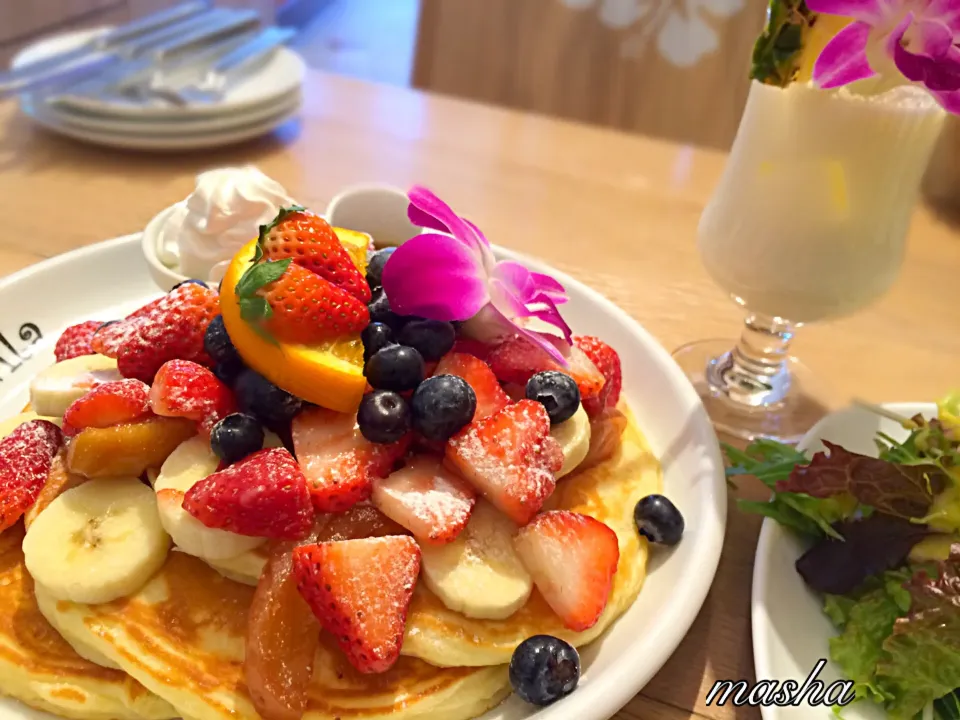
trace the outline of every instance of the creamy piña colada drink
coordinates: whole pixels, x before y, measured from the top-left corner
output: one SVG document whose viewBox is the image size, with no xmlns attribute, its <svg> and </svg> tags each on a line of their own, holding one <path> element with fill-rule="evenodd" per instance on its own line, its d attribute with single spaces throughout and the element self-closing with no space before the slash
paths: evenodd
<svg viewBox="0 0 960 720">
<path fill-rule="evenodd" d="M 715 282 L 750 312 L 739 341 L 704 341 L 683 346 L 673 356 L 689 375 L 719 430 L 750 439 L 763 437 L 790 442 L 798 440 L 823 413 L 822 397 L 813 397 L 799 380 L 802 367 L 788 355 L 790 342 L 797 325 L 852 314 L 884 294 L 896 278 L 904 258 L 909 226 L 924 174 L 947 112 L 960 112 L 960 0 L 771 0 L 766 27 L 755 45 L 748 99 L 725 170 L 699 222 L 698 245 L 705 267 Z"/>
<path fill-rule="evenodd" d="M 859 310 L 886 292 L 898 274 L 920 183 L 946 114 L 924 89 L 904 85 L 875 96 L 858 96 L 844 89 L 827 93 L 804 82 L 781 88 L 753 81 L 734 145 L 719 184 L 700 220 L 698 242 L 704 265 L 716 283 L 754 312 L 802 323 L 843 315 Z"/>
</svg>

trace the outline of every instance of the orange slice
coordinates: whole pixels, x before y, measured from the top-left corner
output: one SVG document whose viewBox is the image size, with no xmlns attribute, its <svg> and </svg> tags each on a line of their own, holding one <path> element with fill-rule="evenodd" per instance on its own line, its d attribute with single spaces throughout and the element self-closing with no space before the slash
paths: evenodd
<svg viewBox="0 0 960 720">
<path fill-rule="evenodd" d="M 241 316 L 235 288 L 254 255 L 257 240 L 252 240 L 234 256 L 224 276 L 220 296 L 220 304 L 224 325 L 236 349 L 246 364 L 279 387 L 311 403 L 340 412 L 351 413 L 356 411 L 366 386 L 366 381 L 363 375 L 363 348 L 359 335 L 318 346 L 271 342 L 260 336 Z M 365 273 L 368 236 L 357 232 L 333 228 L 361 273 Z"/>
</svg>

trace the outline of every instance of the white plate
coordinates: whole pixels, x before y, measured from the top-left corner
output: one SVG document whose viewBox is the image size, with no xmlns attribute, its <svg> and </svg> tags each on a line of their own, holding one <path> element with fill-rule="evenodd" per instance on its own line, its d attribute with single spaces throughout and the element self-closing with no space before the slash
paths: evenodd
<svg viewBox="0 0 960 720">
<path fill-rule="evenodd" d="M 756 552 L 752 589 L 752 630 L 756 679 L 762 680 L 803 682 L 822 658 L 828 661 L 818 676 L 825 686 L 835 681 L 847 679 L 829 659 L 829 639 L 839 633 L 822 611 L 822 599 L 807 587 L 793 566 L 807 547 L 800 539 L 772 519 L 766 518 L 763 523 Z M 904 439 L 908 433 L 897 423 L 860 408 L 852 408 L 827 415 L 805 437 L 797 448 L 809 454 L 822 449 L 821 438 L 836 443 L 853 452 L 876 456 L 875 436 L 881 431 L 898 440 Z M 837 720 L 831 707 L 796 706 L 760 708 L 763 720 Z M 859 702 L 843 707 L 843 720 L 885 720 L 886 714 L 874 703 Z M 920 413 L 927 417 L 935 417 L 936 405 L 931 403 L 898 403 L 883 406 L 900 415 L 910 417 Z"/>
<path fill-rule="evenodd" d="M 649 575 L 635 604 L 598 640 L 582 651 L 583 674 L 579 688 L 565 700 L 538 711 L 514 696 L 485 716 L 483 720 L 518 720 L 535 717 L 539 720 L 607 720 L 629 701 L 664 664 L 685 635 L 698 612 L 711 585 L 723 543 L 727 496 L 722 460 L 715 435 L 697 394 L 668 354 L 646 330 L 598 293 L 534 260 L 497 249 L 497 255 L 519 260 L 535 271 L 552 273 L 566 287 L 571 297 L 564 314 L 575 331 L 598 335 L 616 347 L 623 361 L 624 393 L 663 468 L 665 491 L 686 517 L 686 533 L 680 544 L 671 550 L 652 548 Z M 0 281 L 0 331 L 13 346 L 29 357 L 21 361 L 9 356 L 15 372 L 0 364 L 0 417 L 16 414 L 27 400 L 30 377 L 53 361 L 52 349 L 60 332 L 69 324 L 89 319 L 109 319 L 121 316 L 158 294 L 141 253 L 139 236 L 130 236 L 83 248 L 33 266 Z M 41 715 L 13 701 L 1 701 L 0 720 L 36 718 Z M 29 339 L 39 331 L 43 335 L 34 346 Z M 103 278 L 109 281 L 92 283 L 90 278 Z"/>
<path fill-rule="evenodd" d="M 32 116 L 41 113 L 51 121 L 63 126 L 100 133 L 118 133 L 143 136 L 212 133 L 220 133 L 265 121 L 282 113 L 299 107 L 302 102 L 301 92 L 297 90 L 264 104 L 252 106 L 228 115 L 206 116 L 169 117 L 164 119 L 136 118 L 116 118 L 53 105 L 45 105 L 27 98 L 22 104 L 23 110 Z"/>
<path fill-rule="evenodd" d="M 78 110 L 131 119 L 147 119 L 192 118 L 229 115 L 273 102 L 299 90 L 302 86 L 307 67 L 300 55 L 286 47 L 280 47 L 251 74 L 239 80 L 230 87 L 221 101 L 182 108 L 163 104 L 145 105 L 114 98 L 85 97 L 76 99 L 69 104 Z M 45 38 L 21 50 L 10 63 L 12 67 L 44 58 L 79 46 L 105 28 L 77 31 Z"/>
<path fill-rule="evenodd" d="M 136 134 L 102 130 L 102 131 L 68 125 L 45 109 L 35 105 L 27 98 L 21 100 L 22 111 L 39 125 L 53 132 L 73 139 L 100 146 L 121 149 L 149 151 L 181 151 L 197 149 L 208 149 L 226 146 L 257 138 L 270 132 L 297 116 L 301 107 L 300 98 L 296 97 L 291 105 L 276 107 L 272 113 L 258 120 L 220 130 L 216 129 L 203 132 L 182 132 Z"/>
</svg>

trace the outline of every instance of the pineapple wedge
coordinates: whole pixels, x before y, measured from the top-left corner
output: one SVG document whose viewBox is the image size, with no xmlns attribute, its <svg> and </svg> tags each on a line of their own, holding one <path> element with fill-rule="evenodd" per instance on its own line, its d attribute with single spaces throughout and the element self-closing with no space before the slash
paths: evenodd
<svg viewBox="0 0 960 720">
<path fill-rule="evenodd" d="M 803 0 L 771 0 L 768 10 L 767 25 L 757 40 L 754 47 L 750 77 L 763 83 L 783 87 L 795 82 L 805 83 L 811 80 L 815 61 L 831 38 L 852 20 L 848 18 L 829 15 L 819 15 L 810 11 Z"/>
</svg>

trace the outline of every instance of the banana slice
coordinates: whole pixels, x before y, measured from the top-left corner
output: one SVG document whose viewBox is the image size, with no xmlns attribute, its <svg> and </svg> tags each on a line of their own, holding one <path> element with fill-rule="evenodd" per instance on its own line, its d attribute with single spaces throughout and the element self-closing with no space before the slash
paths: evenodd
<svg viewBox="0 0 960 720">
<path fill-rule="evenodd" d="M 209 442 L 200 436 L 195 436 L 181 444 L 165 461 L 154 484 L 161 523 L 179 549 L 186 553 L 202 559 L 214 561 L 234 558 L 266 542 L 264 538 L 250 537 L 219 529 L 208 527 L 182 508 L 183 495 L 196 483 L 215 472 L 220 461 L 210 448 Z"/>
<path fill-rule="evenodd" d="M 23 542 L 25 565 L 30 575 L 56 599 L 89 604 L 105 603 L 135 593 L 160 569 L 166 558 L 171 541 L 161 525 L 154 493 L 136 478 L 91 480 L 60 495 L 33 521 Z"/>
<path fill-rule="evenodd" d="M 587 454 L 590 446 L 591 432 L 590 420 L 582 405 L 580 405 L 574 415 L 565 421 L 552 427 L 550 434 L 560 445 L 563 450 L 564 461 L 561 470 L 555 475 L 558 479 L 571 472 L 583 461 Z"/>
<path fill-rule="evenodd" d="M 477 619 L 506 619 L 525 604 L 532 590 L 532 580 L 515 552 L 512 540 L 518 529 L 517 525 L 486 501 L 479 499 L 466 527 L 456 540 L 446 545 L 421 545 L 423 577 L 427 586 L 449 609 Z"/>
<path fill-rule="evenodd" d="M 88 355 L 69 359 L 55 364 L 40 372 L 32 381 L 30 387 L 30 402 L 35 413 L 46 416 L 61 417 L 72 402 L 81 397 L 98 384 L 120 380 L 123 378 L 117 369 L 117 360 L 101 355 Z"/>
<path fill-rule="evenodd" d="M 0 422 L 0 439 L 7 436 L 20 425 L 26 422 L 39 419 L 50 421 L 59 426 L 63 423 L 60 417 L 45 417 L 33 412 L 26 412 L 7 419 Z"/>
</svg>

